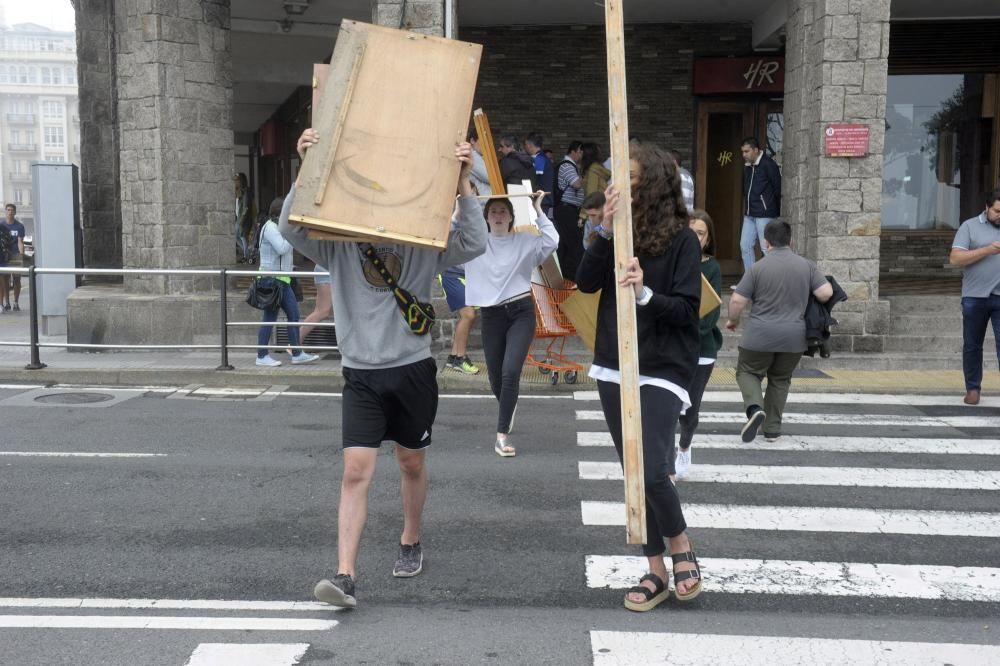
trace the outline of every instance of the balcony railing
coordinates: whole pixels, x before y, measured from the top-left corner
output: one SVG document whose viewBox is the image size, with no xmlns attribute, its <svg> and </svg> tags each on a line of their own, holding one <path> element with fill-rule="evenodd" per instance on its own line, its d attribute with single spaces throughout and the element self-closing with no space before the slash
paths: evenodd
<svg viewBox="0 0 1000 666">
<path fill-rule="evenodd" d="M 30 182 L 31 178 L 30 173 L 8 172 L 9 180 L 12 182 Z"/>
<path fill-rule="evenodd" d="M 37 144 L 31 144 L 8 143 L 8 150 L 12 152 L 37 152 Z"/>
<path fill-rule="evenodd" d="M 7 113 L 7 121 L 12 124 L 35 124 L 36 120 L 36 116 L 33 114 Z"/>
</svg>

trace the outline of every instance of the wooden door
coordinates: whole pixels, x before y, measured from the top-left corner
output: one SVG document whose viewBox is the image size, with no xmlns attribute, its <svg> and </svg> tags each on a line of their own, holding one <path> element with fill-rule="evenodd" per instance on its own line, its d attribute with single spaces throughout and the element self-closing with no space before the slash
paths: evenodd
<svg viewBox="0 0 1000 666">
<path fill-rule="evenodd" d="M 754 134 L 754 104 L 749 100 L 745 102 L 703 102 L 699 104 L 696 189 L 696 205 L 706 210 L 715 222 L 717 255 L 724 274 L 740 274 L 742 270 L 739 242 L 742 219 L 742 190 L 743 162 L 740 151 L 743 139 Z"/>
</svg>

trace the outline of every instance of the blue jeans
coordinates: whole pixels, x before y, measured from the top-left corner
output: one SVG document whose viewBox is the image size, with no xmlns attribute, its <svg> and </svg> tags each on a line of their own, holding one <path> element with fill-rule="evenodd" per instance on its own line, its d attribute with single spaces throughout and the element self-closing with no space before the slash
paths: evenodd
<svg viewBox="0 0 1000 666">
<path fill-rule="evenodd" d="M 758 241 L 763 255 L 764 251 L 764 230 L 767 224 L 773 220 L 773 218 L 765 218 L 744 216 L 743 219 L 740 242 L 741 254 L 745 272 L 755 263 L 755 258 L 754 245 Z"/>
<path fill-rule="evenodd" d="M 980 390 L 983 371 L 983 344 L 988 323 L 992 322 L 992 326 L 997 349 L 998 361 L 1000 363 L 1000 295 L 994 294 L 987 297 L 962 297 L 961 302 L 963 321 L 963 367 L 966 390 Z"/>
<path fill-rule="evenodd" d="M 288 322 L 298 322 L 300 314 L 297 300 L 290 284 L 278 280 L 280 287 L 280 309 L 284 311 Z M 264 358 L 268 353 L 268 345 L 272 335 L 272 330 L 276 327 L 269 325 L 264 325 L 259 328 L 258 335 L 258 347 L 257 358 Z M 300 354 L 299 343 L 299 327 L 287 327 L 288 339 L 294 355 Z M 264 311 L 262 322 L 266 324 L 277 321 L 279 307 Z"/>
</svg>

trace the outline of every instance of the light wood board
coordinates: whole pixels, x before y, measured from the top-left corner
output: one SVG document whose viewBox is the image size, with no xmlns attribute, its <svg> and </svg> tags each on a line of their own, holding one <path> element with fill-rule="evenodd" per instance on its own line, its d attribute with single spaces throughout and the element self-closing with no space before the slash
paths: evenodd
<svg viewBox="0 0 1000 666">
<path fill-rule="evenodd" d="M 319 142 L 305 156 L 290 220 L 316 231 L 370 240 L 385 240 L 439 249 L 446 246 L 461 164 L 454 157 L 455 145 L 465 139 L 482 50 L 479 45 L 345 20 L 342 24 L 326 79 L 318 84 L 318 103 L 314 106 L 313 125 L 319 134 Z"/>
</svg>

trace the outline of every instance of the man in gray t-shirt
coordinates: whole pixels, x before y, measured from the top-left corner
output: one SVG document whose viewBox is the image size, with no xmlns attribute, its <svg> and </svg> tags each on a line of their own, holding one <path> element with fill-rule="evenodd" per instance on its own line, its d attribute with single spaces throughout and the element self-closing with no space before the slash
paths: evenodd
<svg viewBox="0 0 1000 666">
<path fill-rule="evenodd" d="M 748 419 L 742 430 L 742 441 L 751 443 L 762 425 L 765 438 L 774 442 L 780 435 L 783 409 L 787 400 L 792 374 L 807 346 L 804 314 L 811 295 L 825 303 L 833 294 L 832 286 L 820 273 L 813 262 L 798 255 L 790 249 L 791 227 L 785 222 L 776 220 L 768 223 L 764 231 L 766 255 L 745 272 L 730 300 L 726 327 L 735 332 L 742 313 L 748 303 L 753 302 L 753 307 L 740 344 L 737 368 L 737 382 L 741 390 Z M 761 382 L 767 377 L 767 394 L 762 393 Z"/>
<path fill-rule="evenodd" d="M 988 323 L 992 322 L 998 357 L 1000 361 L 1000 187 L 989 195 L 983 213 L 962 223 L 954 239 L 950 255 L 950 263 L 963 268 L 962 296 L 961 301 L 963 321 L 963 368 L 967 393 L 964 399 L 965 404 L 974 405 L 979 404 L 983 366 L 983 344 Z"/>
</svg>

